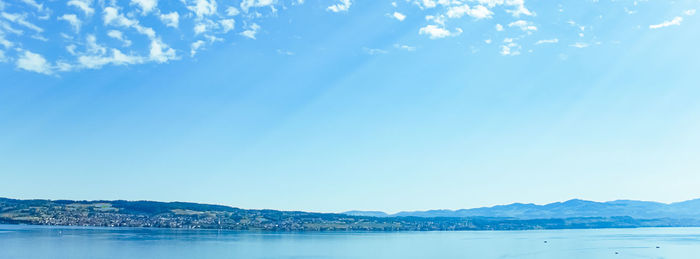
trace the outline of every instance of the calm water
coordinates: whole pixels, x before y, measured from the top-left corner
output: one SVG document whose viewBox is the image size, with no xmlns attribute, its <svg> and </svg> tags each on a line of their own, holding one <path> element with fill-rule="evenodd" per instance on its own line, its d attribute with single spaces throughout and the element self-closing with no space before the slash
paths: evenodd
<svg viewBox="0 0 700 259">
<path fill-rule="evenodd" d="M 54 227 L 0 225 L 0 258 L 167 258 L 171 259 L 186 258 L 700 258 L 700 228 L 658 228 L 636 229 L 517 231 L 499 232 L 412 232 L 390 233 L 267 233 L 197 230 L 119 229 Z"/>
</svg>

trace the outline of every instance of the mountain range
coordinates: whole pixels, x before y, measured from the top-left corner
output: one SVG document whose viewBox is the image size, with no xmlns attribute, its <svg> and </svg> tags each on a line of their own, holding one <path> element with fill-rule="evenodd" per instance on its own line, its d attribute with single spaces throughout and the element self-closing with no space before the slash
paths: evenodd
<svg viewBox="0 0 700 259">
<path fill-rule="evenodd" d="M 343 214 L 359 216 L 386 217 L 492 217 L 526 219 L 569 218 L 578 217 L 606 217 L 627 216 L 639 219 L 665 218 L 688 219 L 700 219 L 700 199 L 691 200 L 667 204 L 658 202 L 629 200 L 618 200 L 606 202 L 599 202 L 575 199 L 562 202 L 556 202 L 543 205 L 517 203 L 487 207 L 474 208 L 470 209 L 448 210 L 406 211 L 390 214 L 378 211 L 348 211 Z"/>
</svg>

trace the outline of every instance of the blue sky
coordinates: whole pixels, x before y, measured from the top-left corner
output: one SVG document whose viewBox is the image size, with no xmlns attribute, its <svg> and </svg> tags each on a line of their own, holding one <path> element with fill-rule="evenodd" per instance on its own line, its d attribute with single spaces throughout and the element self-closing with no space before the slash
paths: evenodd
<svg viewBox="0 0 700 259">
<path fill-rule="evenodd" d="M 670 202 L 698 198 L 700 142 L 700 64 L 699 1 L 552 1 L 474 0 L 463 1 L 273 0 L 102 1 L 78 0 L 64 1 L 0 0 L 0 196 L 20 198 L 170 200 L 216 203 L 241 207 L 322 211 L 455 209 L 515 202 L 543 203 L 578 198 L 595 200 L 636 199 Z"/>
</svg>

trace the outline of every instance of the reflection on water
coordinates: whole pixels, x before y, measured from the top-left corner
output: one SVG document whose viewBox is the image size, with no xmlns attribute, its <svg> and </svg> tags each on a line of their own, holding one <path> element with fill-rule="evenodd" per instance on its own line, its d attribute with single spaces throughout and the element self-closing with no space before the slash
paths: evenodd
<svg viewBox="0 0 700 259">
<path fill-rule="evenodd" d="M 169 258 L 173 259 L 184 258 L 697 258 L 700 253 L 700 228 L 657 228 L 635 229 L 571 230 L 452 232 L 392 232 L 370 233 L 365 232 L 301 233 L 273 233 L 200 230 L 53 227 L 37 226 L 0 225 L 0 258 Z"/>
</svg>

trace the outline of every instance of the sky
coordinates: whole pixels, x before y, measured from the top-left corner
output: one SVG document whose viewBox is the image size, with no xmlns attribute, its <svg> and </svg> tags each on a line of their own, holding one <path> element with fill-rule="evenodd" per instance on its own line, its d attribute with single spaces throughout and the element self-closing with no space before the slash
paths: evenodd
<svg viewBox="0 0 700 259">
<path fill-rule="evenodd" d="M 672 202 L 700 198 L 700 71 L 700 23 L 699 0 L 605 0 L 559 1 L 503 0 L 169 0 L 0 0 L 0 197 L 85 200 L 112 199 L 203 202 L 250 208 L 336 212 L 351 210 L 396 211 L 468 208 L 518 202 L 540 204 L 576 198 L 599 201 L 630 199 Z"/>
</svg>

